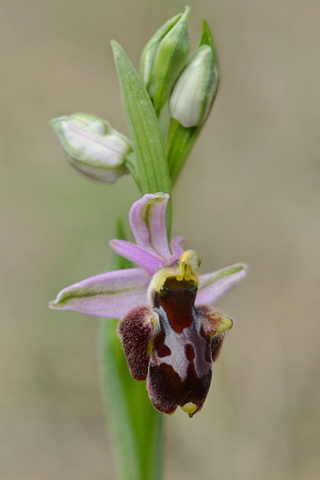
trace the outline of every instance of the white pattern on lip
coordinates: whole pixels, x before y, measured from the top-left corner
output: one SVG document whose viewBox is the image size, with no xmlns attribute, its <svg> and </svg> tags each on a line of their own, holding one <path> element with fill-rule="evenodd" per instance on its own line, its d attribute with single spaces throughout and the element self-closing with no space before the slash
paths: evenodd
<svg viewBox="0 0 320 480">
<path fill-rule="evenodd" d="M 157 362 L 170 365 L 183 381 L 186 379 L 190 362 L 186 354 L 185 348 L 188 344 L 192 346 L 195 355 L 194 362 L 195 372 L 199 379 L 211 371 L 211 362 L 208 362 L 205 358 L 205 353 L 208 347 L 208 341 L 200 334 L 201 324 L 201 320 L 197 314 L 193 315 L 193 320 L 190 326 L 183 329 L 181 333 L 176 333 L 171 326 L 165 314 L 160 313 L 161 323 L 164 329 L 165 335 L 164 344 L 170 349 L 171 353 L 165 357 L 160 357 L 156 356 Z"/>
</svg>

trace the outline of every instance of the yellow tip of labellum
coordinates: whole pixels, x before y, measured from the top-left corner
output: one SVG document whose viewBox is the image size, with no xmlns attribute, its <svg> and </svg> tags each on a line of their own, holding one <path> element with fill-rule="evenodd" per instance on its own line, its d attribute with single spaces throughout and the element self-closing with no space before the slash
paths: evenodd
<svg viewBox="0 0 320 480">
<path fill-rule="evenodd" d="M 194 404 L 194 403 L 190 402 L 182 406 L 181 408 L 184 412 L 188 413 L 189 417 L 192 418 L 192 417 L 195 413 L 196 412 L 198 407 Z"/>
</svg>

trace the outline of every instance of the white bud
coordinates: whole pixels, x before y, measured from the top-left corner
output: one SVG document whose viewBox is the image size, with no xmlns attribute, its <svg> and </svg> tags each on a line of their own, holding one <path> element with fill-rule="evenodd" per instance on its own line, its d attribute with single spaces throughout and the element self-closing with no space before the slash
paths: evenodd
<svg viewBox="0 0 320 480">
<path fill-rule="evenodd" d="M 182 73 L 175 84 L 170 100 L 170 106 L 171 116 L 186 128 L 197 126 L 203 123 L 210 110 L 212 99 L 216 91 L 218 82 L 218 73 L 214 61 L 214 57 L 211 48 L 207 45 L 201 45 L 191 57 Z"/>
<path fill-rule="evenodd" d="M 127 173 L 127 169 L 125 165 L 125 160 L 128 154 L 132 151 L 132 147 L 128 139 L 114 129 L 106 121 L 89 114 L 77 113 L 69 116 L 65 116 L 57 118 L 51 121 L 51 125 L 57 134 L 72 166 L 85 175 L 96 180 L 108 183 L 114 183 L 119 176 Z"/>
</svg>

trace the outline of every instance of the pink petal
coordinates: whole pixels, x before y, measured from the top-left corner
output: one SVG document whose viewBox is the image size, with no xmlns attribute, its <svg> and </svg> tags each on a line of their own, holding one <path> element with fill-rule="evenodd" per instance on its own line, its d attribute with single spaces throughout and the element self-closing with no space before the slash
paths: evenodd
<svg viewBox="0 0 320 480">
<path fill-rule="evenodd" d="M 169 196 L 168 194 L 160 193 L 154 194 L 146 194 L 139 200 L 133 204 L 130 210 L 129 217 L 131 228 L 138 246 L 142 248 L 146 251 L 155 255 L 160 256 L 168 262 L 170 261 L 171 254 L 168 243 L 165 219 L 166 208 Z"/>
<path fill-rule="evenodd" d="M 120 318 L 136 306 L 148 304 L 146 295 L 148 286 L 150 279 L 143 269 L 136 268 L 114 271 L 91 277 L 66 288 L 59 293 L 56 300 L 50 303 L 50 307 L 54 309 L 67 310 L 71 310 L 99 317 Z"/>
<path fill-rule="evenodd" d="M 136 245 L 129 242 L 123 240 L 119 240 L 115 239 L 110 241 L 110 245 L 114 251 L 123 257 L 135 263 L 146 270 L 152 277 L 158 270 L 164 266 L 164 260 L 160 257 L 148 252 L 142 248 Z"/>
<path fill-rule="evenodd" d="M 245 277 L 247 266 L 244 264 L 236 264 L 231 266 L 230 266 L 212 273 L 199 276 L 199 288 L 195 302 L 196 306 L 203 305 L 212 305 L 225 293 Z"/>
</svg>

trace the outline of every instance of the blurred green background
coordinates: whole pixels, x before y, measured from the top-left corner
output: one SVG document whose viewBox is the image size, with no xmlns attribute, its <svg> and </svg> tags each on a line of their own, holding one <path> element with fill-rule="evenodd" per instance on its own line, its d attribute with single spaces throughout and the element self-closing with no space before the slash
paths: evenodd
<svg viewBox="0 0 320 480">
<path fill-rule="evenodd" d="M 320 168 L 319 129 L 320 121 L 319 2 L 315 0 L 193 0 L 190 29 L 193 48 L 200 34 L 202 18 L 206 18 L 214 34 L 221 63 L 222 84 L 214 109 L 175 188 L 173 234 L 187 234 L 189 247 L 198 250 L 203 258 L 202 274 L 242 260 L 251 265 L 248 279 L 219 301 L 219 306 L 236 319 L 236 326 L 230 334 L 215 370 L 211 391 L 202 412 L 190 420 L 181 411 L 167 418 L 165 480 L 188 480 L 318 480 L 320 476 L 320 330 L 319 325 L 320 245 Z M 0 10 L 1 63 L 0 156 L 1 201 L 0 274 L 1 329 L 0 342 L 0 479 L 5 480 L 112 480 L 116 478 L 110 435 L 105 428 L 100 386 L 96 319 L 77 314 L 51 311 L 47 306 L 61 288 L 106 270 L 116 216 L 126 216 L 131 203 L 138 198 L 138 191 L 128 176 L 111 187 L 88 181 L 68 166 L 47 121 L 53 117 L 82 110 L 106 118 L 119 130 L 128 134 L 109 42 L 112 37 L 121 43 L 137 67 L 144 44 L 162 23 L 185 8 L 184 1 L 74 0 L 39 1 L 2 0 Z"/>
</svg>

